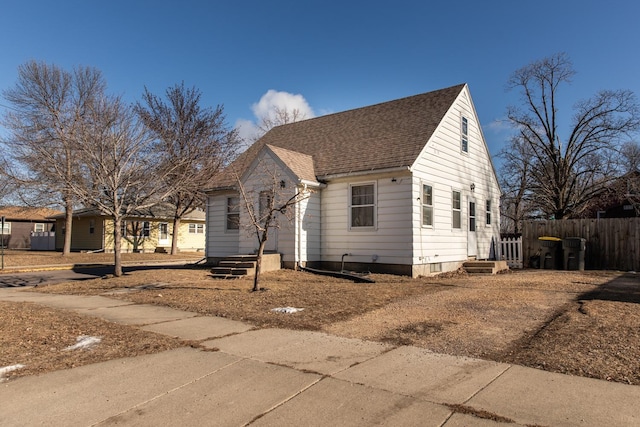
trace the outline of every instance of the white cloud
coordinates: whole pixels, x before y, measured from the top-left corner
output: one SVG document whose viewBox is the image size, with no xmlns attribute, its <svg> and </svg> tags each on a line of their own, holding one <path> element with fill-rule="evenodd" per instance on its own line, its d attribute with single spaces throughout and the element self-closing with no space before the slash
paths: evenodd
<svg viewBox="0 0 640 427">
<path fill-rule="evenodd" d="M 300 118 L 307 119 L 315 117 L 315 113 L 304 97 L 303 95 L 270 89 L 263 95 L 258 102 L 255 103 L 250 107 L 254 115 L 254 120 L 242 119 L 237 120 L 235 126 L 238 131 L 240 136 L 246 141 L 251 141 L 259 132 L 258 125 L 264 118 L 275 119 L 275 113 L 277 110 L 291 112 L 297 110 Z"/>
</svg>

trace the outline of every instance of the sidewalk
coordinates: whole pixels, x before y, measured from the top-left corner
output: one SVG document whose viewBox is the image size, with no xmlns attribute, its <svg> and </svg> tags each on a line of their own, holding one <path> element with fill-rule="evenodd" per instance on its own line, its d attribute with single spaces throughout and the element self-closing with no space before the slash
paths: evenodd
<svg viewBox="0 0 640 427">
<path fill-rule="evenodd" d="M 186 347 L 157 354 L 116 360 L 0 383 L 0 426 L 47 424 L 52 426 L 123 425 L 250 425 L 254 426 L 311 425 L 368 425 L 470 426 L 517 425 L 564 426 L 640 425 L 640 387 L 558 374 L 517 366 L 475 359 L 436 354 L 416 347 L 394 347 L 379 343 L 342 338 L 314 332 L 273 329 L 254 330 L 244 323 L 156 306 L 133 304 L 100 296 L 65 296 L 25 292 L 15 289 L 0 289 L 0 301 L 26 301 L 62 308 L 159 333 L 200 341 L 205 348 L 220 351 L 206 351 Z"/>
</svg>

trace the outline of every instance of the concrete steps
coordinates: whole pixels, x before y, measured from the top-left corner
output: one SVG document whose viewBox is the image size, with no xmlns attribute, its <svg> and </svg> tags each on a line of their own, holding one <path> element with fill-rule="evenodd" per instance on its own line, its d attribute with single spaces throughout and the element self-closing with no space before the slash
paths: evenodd
<svg viewBox="0 0 640 427">
<path fill-rule="evenodd" d="M 504 270 L 508 270 L 508 266 L 506 261 L 467 261 L 463 263 L 464 270 L 470 275 L 492 275 Z"/>
<path fill-rule="evenodd" d="M 211 277 L 222 279 L 234 279 L 254 275 L 257 261 L 257 255 L 234 255 L 225 258 L 219 261 L 217 266 L 211 269 Z M 261 271 L 270 271 L 280 269 L 280 254 L 263 254 L 262 259 L 262 266 Z"/>
<path fill-rule="evenodd" d="M 257 257 L 254 255 L 235 255 L 226 258 L 220 261 L 217 266 L 211 269 L 212 277 L 214 278 L 227 279 L 232 279 L 255 274 L 255 270 Z"/>
</svg>

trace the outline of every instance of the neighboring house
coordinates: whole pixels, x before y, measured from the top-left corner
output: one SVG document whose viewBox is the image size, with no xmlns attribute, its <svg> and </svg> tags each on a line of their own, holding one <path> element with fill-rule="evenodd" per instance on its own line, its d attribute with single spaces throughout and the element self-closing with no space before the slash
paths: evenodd
<svg viewBox="0 0 640 427">
<path fill-rule="evenodd" d="M 124 220 L 122 226 L 122 252 L 170 252 L 173 229 L 173 215 L 171 209 L 164 205 L 160 205 L 138 211 Z M 71 251 L 97 251 L 114 252 L 113 223 L 112 217 L 102 214 L 98 209 L 86 208 L 74 211 L 73 215 L 71 245 Z M 196 252 L 204 250 L 205 240 L 205 213 L 199 209 L 192 212 L 182 219 L 179 230 L 178 247 L 180 251 Z M 53 216 L 56 222 L 56 250 L 62 250 L 64 242 L 64 213 Z"/>
<path fill-rule="evenodd" d="M 597 218 L 619 218 L 640 217 L 640 171 L 636 170 L 628 173 L 616 179 L 610 184 L 605 189 L 601 194 L 590 202 L 590 208 L 587 213 L 586 217 Z"/>
<path fill-rule="evenodd" d="M 298 192 L 307 192 L 308 197 L 288 212 L 289 218 L 280 218 L 280 227 L 272 232 L 265 249 L 281 253 L 284 267 L 302 266 L 340 270 L 343 261 L 346 268 L 352 270 L 395 273 L 416 276 L 457 269 L 467 259 L 487 259 L 495 257 L 499 233 L 499 184 L 467 85 L 464 84 L 415 96 L 275 127 L 239 156 L 208 188 L 206 257 L 214 264 L 229 255 L 253 253 L 258 246 L 255 230 L 251 228 L 239 189 L 238 178 L 256 206 L 260 203 L 265 184 L 279 178 L 282 195 L 286 199 Z"/>
<path fill-rule="evenodd" d="M 0 216 L 5 217 L 4 228 L 1 230 L 4 247 L 10 249 L 31 249 L 31 237 L 33 233 L 51 232 L 56 221 L 47 218 L 61 212 L 53 209 L 38 207 L 34 207 L 11 206 L 9 207 L 0 207 Z"/>
</svg>

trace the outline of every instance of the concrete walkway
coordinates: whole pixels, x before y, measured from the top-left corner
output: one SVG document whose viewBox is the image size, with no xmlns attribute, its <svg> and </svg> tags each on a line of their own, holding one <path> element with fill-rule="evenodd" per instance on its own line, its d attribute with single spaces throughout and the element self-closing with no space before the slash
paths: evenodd
<svg viewBox="0 0 640 427">
<path fill-rule="evenodd" d="M 0 383 L 0 426 L 33 425 L 64 426 L 114 425 L 298 426 L 362 426 L 377 425 L 400 426 L 479 426 L 510 425 L 493 420 L 512 421 L 514 425 L 563 426 L 640 426 L 640 387 L 558 374 L 517 366 L 475 359 L 437 354 L 415 347 L 397 347 L 312 332 L 271 329 L 256 330 L 244 323 L 151 305 L 138 305 L 99 296 L 67 296 L 32 293 L 14 289 L 0 289 L 0 301 L 26 301 L 66 309 L 163 334 L 201 341 L 206 351 L 187 347 L 151 355 L 116 360 Z"/>
</svg>

